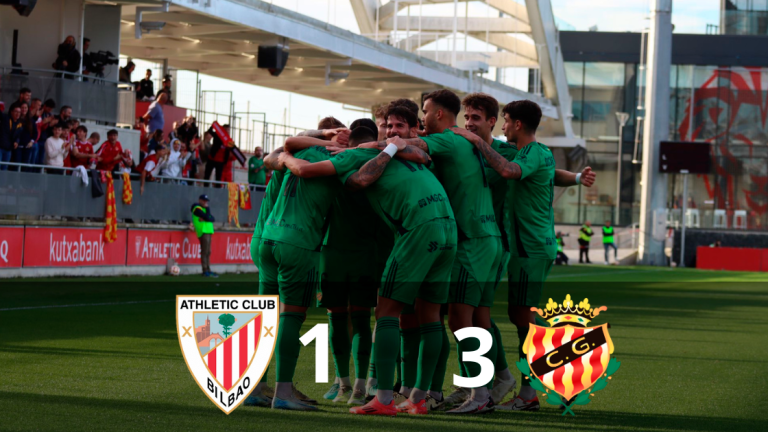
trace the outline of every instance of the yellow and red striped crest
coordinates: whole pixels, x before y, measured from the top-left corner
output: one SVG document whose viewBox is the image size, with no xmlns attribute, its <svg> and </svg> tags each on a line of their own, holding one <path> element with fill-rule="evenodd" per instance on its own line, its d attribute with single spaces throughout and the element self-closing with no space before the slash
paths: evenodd
<svg viewBox="0 0 768 432">
<path fill-rule="evenodd" d="M 550 328 L 531 325 L 523 349 L 533 374 L 540 379 L 543 385 L 569 400 L 582 391 L 591 387 L 605 372 L 614 348 L 608 332 L 607 323 L 600 326 L 584 328 L 568 325 Z"/>
</svg>

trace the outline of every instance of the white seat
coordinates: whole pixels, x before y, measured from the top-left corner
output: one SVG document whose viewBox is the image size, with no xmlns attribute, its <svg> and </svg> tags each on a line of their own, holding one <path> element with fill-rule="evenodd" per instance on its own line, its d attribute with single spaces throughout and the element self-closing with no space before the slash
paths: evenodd
<svg viewBox="0 0 768 432">
<path fill-rule="evenodd" d="M 700 213 L 698 209 L 686 209 L 686 213 L 685 218 L 686 227 L 700 228 Z"/>
<path fill-rule="evenodd" d="M 733 225 L 734 229 L 740 229 L 747 230 L 747 214 L 746 210 L 734 210 Z"/>
<path fill-rule="evenodd" d="M 727 221 L 726 210 L 722 209 L 716 209 L 714 212 L 713 228 L 727 228 Z"/>
</svg>

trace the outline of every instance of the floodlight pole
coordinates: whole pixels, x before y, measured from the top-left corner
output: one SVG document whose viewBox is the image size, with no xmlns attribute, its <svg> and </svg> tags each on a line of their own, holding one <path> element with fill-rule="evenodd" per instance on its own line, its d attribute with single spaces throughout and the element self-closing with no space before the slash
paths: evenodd
<svg viewBox="0 0 768 432">
<path fill-rule="evenodd" d="M 659 155 L 660 142 L 669 138 L 669 109 L 672 27 L 671 18 L 672 0 L 652 0 L 649 31 L 646 82 L 646 108 L 643 141 L 643 160 L 641 180 L 640 238 L 638 259 L 642 264 L 661 266 L 666 264 L 666 257 L 664 251 L 666 232 L 667 185 L 665 177 L 659 173 Z"/>
<path fill-rule="evenodd" d="M 616 116 L 619 123 L 619 131 L 618 148 L 617 155 L 618 153 L 617 166 L 618 166 L 617 173 L 617 190 L 616 199 L 615 218 L 614 225 L 620 225 L 620 206 L 621 188 L 622 166 L 623 134 L 623 130 L 630 116 L 628 113 L 622 112 L 616 112 Z"/>
</svg>

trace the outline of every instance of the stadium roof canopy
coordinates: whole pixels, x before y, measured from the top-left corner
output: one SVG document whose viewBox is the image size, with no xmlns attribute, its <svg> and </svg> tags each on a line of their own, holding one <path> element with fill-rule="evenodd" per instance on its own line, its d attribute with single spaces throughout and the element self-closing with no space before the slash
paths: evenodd
<svg viewBox="0 0 768 432">
<path fill-rule="evenodd" d="M 503 103 L 521 99 L 531 99 L 540 104 L 546 117 L 558 118 L 558 109 L 546 98 L 522 91 L 453 67 L 336 27 L 314 18 L 257 0 L 173 0 L 165 2 L 117 0 L 122 7 L 121 53 L 132 57 L 154 61 L 167 60 L 170 67 L 197 71 L 210 75 L 363 107 L 367 107 L 399 97 L 408 97 L 418 100 L 422 92 L 443 88 L 451 89 L 461 94 L 478 91 L 489 93 Z M 256 68 L 259 45 L 269 45 L 285 44 L 290 52 L 285 69 L 278 77 L 271 76 L 267 70 Z M 144 29 L 151 26 L 150 22 L 165 22 L 164 28 L 143 33 L 137 39 L 136 26 L 140 11 Z M 146 6 L 157 10 L 144 10 Z"/>
</svg>

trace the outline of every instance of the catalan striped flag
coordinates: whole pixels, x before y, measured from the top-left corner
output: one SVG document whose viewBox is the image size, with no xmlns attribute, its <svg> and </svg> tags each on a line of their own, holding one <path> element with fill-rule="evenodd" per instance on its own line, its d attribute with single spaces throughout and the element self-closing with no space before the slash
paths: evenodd
<svg viewBox="0 0 768 432">
<path fill-rule="evenodd" d="M 105 226 L 104 235 L 106 243 L 111 243 L 117 240 L 117 228 L 116 207 L 116 203 L 114 191 L 114 183 L 111 171 L 106 173 L 107 185 L 106 195 Z"/>
<path fill-rule="evenodd" d="M 259 343 L 262 325 L 262 315 L 258 314 L 244 325 L 204 355 L 203 359 L 213 377 L 226 391 L 230 391 L 240 380 L 251 363 Z"/>
</svg>

